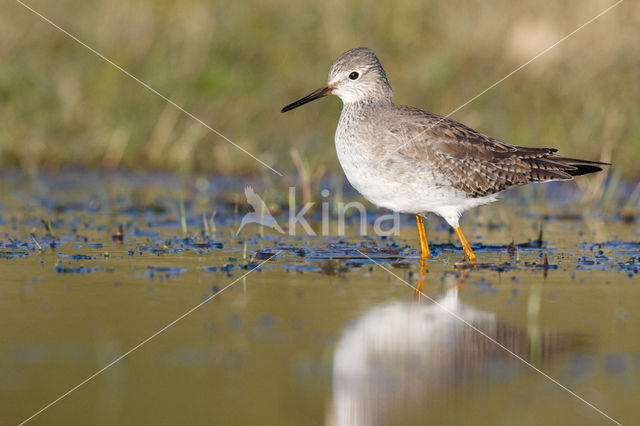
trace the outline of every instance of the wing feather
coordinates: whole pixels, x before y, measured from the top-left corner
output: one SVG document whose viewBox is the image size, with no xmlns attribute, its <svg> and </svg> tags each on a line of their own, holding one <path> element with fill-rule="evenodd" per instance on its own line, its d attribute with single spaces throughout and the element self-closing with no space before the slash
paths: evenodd
<svg viewBox="0 0 640 426">
<path fill-rule="evenodd" d="M 600 171 L 606 163 L 562 157 L 555 154 L 557 150 L 553 148 L 532 148 L 510 145 L 489 137 L 462 124 L 412 107 L 398 106 L 394 111 L 394 123 L 389 130 L 395 139 L 401 142 L 398 152 L 402 156 L 428 162 L 438 175 L 445 176 L 447 184 L 474 197 L 486 196 L 497 193 L 511 186 L 535 182 L 542 182 L 558 180 L 572 180 L 573 176 Z"/>
</svg>

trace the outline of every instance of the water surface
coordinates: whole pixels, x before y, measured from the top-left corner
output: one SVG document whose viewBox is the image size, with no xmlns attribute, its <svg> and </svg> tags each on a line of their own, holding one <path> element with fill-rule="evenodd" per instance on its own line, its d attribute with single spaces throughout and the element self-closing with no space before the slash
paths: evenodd
<svg viewBox="0 0 640 426">
<path fill-rule="evenodd" d="M 417 238 L 411 217 L 403 218 L 400 236 L 359 238 L 353 225 L 344 237 L 287 237 L 249 225 L 238 235 L 234 234 L 245 209 L 242 196 L 243 181 L 226 178 L 191 180 L 159 175 L 67 172 L 32 180 L 6 173 L 0 195 L 0 414 L 3 424 L 18 424 L 206 299 L 214 298 L 33 419 L 32 424 L 392 424 L 608 424 L 608 419 L 525 363 L 530 363 L 623 424 L 639 424 L 640 366 L 640 278 L 639 229 L 634 215 L 623 220 L 621 212 L 602 214 L 569 206 L 556 194 L 575 193 L 575 188 L 552 186 L 542 197 L 516 191 L 499 206 L 490 206 L 468 216 L 462 224 L 481 262 L 474 268 L 465 268 L 457 242 L 438 219 L 429 220 L 428 233 L 435 256 L 422 271 L 416 256 Z M 216 228 L 205 230 L 202 217 L 209 218 L 214 208 Z M 187 234 L 183 234 L 180 203 L 184 206 Z M 409 286 L 422 285 L 423 296 Z"/>
</svg>

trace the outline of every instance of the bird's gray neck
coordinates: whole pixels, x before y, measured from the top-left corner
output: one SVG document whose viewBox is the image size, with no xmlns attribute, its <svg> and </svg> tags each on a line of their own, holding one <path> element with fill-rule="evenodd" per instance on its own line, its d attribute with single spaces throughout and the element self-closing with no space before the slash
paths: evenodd
<svg viewBox="0 0 640 426">
<path fill-rule="evenodd" d="M 352 145 L 358 145 L 362 135 L 372 132 L 377 126 L 381 116 L 385 116 L 384 109 L 392 108 L 393 104 L 390 98 L 384 101 L 367 99 L 363 99 L 355 102 L 350 102 L 344 103 L 336 131 L 335 138 L 339 150 Z"/>
<path fill-rule="evenodd" d="M 343 107 L 341 117 L 352 119 L 357 118 L 363 120 L 367 120 L 370 116 L 375 114 L 379 110 L 391 107 L 393 104 L 391 97 L 372 97 L 350 102 L 343 103 Z"/>
</svg>

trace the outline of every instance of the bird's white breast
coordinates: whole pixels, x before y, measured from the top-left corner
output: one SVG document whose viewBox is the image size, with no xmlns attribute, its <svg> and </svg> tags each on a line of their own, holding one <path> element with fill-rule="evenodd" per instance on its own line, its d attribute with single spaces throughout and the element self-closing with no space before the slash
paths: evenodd
<svg viewBox="0 0 640 426">
<path fill-rule="evenodd" d="M 354 112 L 344 108 L 335 135 L 335 144 L 339 161 L 350 184 L 369 201 L 378 206 L 402 213 L 420 214 L 435 213 L 445 218 L 453 226 L 457 226 L 459 216 L 466 210 L 495 200 L 495 197 L 471 198 L 466 194 L 447 185 L 447 177 L 440 175 L 427 164 L 398 154 L 398 149 L 403 141 L 388 146 L 383 142 L 386 138 L 379 133 L 384 131 L 383 126 L 364 126 L 360 120 L 356 121 Z"/>
</svg>

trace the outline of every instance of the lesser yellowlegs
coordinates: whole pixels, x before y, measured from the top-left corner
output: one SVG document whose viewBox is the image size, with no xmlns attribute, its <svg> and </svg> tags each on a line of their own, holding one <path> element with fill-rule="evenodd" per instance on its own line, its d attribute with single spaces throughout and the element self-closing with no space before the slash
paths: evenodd
<svg viewBox="0 0 640 426">
<path fill-rule="evenodd" d="M 466 210 L 495 201 L 500 193 L 509 187 L 528 183 L 571 179 L 575 176 L 600 171 L 605 163 L 562 157 L 555 154 L 555 148 L 529 148 L 510 145 L 489 137 L 455 121 L 413 107 L 396 105 L 392 101 L 393 92 L 382 66 L 374 52 L 367 48 L 355 48 L 344 53 L 331 65 L 327 84 L 299 100 L 284 107 L 282 113 L 329 94 L 338 95 L 344 104 L 335 135 L 335 142 L 339 160 L 350 183 L 368 200 L 374 204 L 397 212 L 415 214 L 420 240 L 422 258 L 429 258 L 430 254 L 422 217 L 429 212 L 442 216 L 455 231 L 469 260 L 475 262 L 475 256 L 459 225 L 459 219 Z"/>
</svg>

